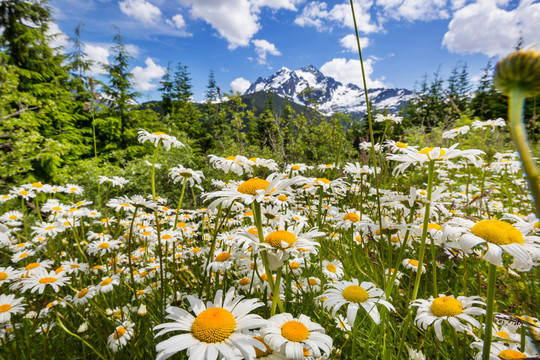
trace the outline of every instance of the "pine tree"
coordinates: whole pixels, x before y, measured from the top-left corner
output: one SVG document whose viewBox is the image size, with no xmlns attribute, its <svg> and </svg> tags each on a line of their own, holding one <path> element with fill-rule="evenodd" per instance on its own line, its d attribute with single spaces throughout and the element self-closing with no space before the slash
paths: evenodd
<svg viewBox="0 0 540 360">
<path fill-rule="evenodd" d="M 109 79 L 109 84 L 105 86 L 105 92 L 111 102 L 111 109 L 116 112 L 120 120 L 120 132 L 118 134 L 122 148 L 126 148 L 127 144 L 127 139 L 126 132 L 128 117 L 127 113 L 130 106 L 133 102 L 133 98 L 138 94 L 133 91 L 133 86 L 131 82 L 133 75 L 128 71 L 129 61 L 133 59 L 127 50 L 120 32 L 114 37 L 115 46 L 111 49 L 111 53 L 115 56 L 112 64 L 105 67 L 108 73 Z"/>
<path fill-rule="evenodd" d="M 199 139 L 201 138 L 202 130 L 199 120 L 200 115 L 199 112 L 192 102 L 192 89 L 191 78 L 186 65 L 179 63 L 177 67 L 172 84 L 172 93 L 173 105 L 176 111 L 172 116 L 173 120 L 177 125 L 178 129 L 187 133 L 189 137 L 196 140 L 200 147 Z"/>
<path fill-rule="evenodd" d="M 165 116 L 170 115 L 174 112 L 173 109 L 172 97 L 173 85 L 171 74 L 171 62 L 169 62 L 167 68 L 166 72 L 160 81 L 161 86 L 158 90 L 162 92 L 162 102 L 163 112 Z"/>
</svg>

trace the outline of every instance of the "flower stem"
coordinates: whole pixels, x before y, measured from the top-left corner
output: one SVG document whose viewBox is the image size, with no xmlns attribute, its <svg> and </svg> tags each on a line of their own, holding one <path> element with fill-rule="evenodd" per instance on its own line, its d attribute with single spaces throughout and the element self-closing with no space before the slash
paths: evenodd
<svg viewBox="0 0 540 360">
<path fill-rule="evenodd" d="M 420 282 L 424 260 L 424 256 L 425 252 L 427 235 L 430 213 L 431 200 L 433 180 L 434 170 L 434 160 L 429 162 L 428 178 L 427 201 L 424 214 L 424 218 L 422 234 L 419 255 L 418 265 L 416 274 L 415 283 L 412 296 L 410 301 L 416 300 L 417 298 Z M 435 266 L 434 271 L 436 271 L 436 263 Z M 435 296 L 438 294 L 434 294 Z"/>
<path fill-rule="evenodd" d="M 494 303 L 495 282 L 496 276 L 496 265 L 490 264 L 489 267 L 488 280 L 486 320 L 484 330 L 485 331 L 482 358 L 482 360 L 489 360 L 490 358 L 491 343 L 492 337 L 492 331 Z"/>
<path fill-rule="evenodd" d="M 187 181 L 188 180 L 184 178 L 183 184 L 182 186 L 181 195 L 178 204 L 176 212 L 175 220 L 173 229 L 177 229 L 178 218 L 180 210 L 180 208 L 182 204 L 185 190 Z"/>
<path fill-rule="evenodd" d="M 525 95 L 521 89 L 514 89 L 509 95 L 509 123 L 511 135 L 515 145 L 519 152 L 521 161 L 529 182 L 535 203 L 537 217 L 540 217 L 540 172 L 533 159 L 530 148 L 527 135 L 523 121 L 523 110 L 525 102 Z"/>
</svg>

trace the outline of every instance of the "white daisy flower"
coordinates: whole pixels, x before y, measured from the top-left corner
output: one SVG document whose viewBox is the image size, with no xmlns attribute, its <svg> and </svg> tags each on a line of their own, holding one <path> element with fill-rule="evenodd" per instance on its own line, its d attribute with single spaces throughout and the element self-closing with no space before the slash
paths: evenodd
<svg viewBox="0 0 540 360">
<path fill-rule="evenodd" d="M 380 304 L 384 306 L 389 310 L 395 311 L 394 306 L 385 300 L 384 291 L 378 288 L 372 282 L 363 282 L 359 285 L 357 278 L 352 281 L 342 281 L 335 284 L 330 284 L 328 289 L 319 297 L 325 299 L 323 303 L 324 308 L 332 308 L 332 316 L 334 316 L 341 307 L 347 304 L 347 320 L 350 326 L 353 327 L 360 306 L 365 310 L 376 324 L 380 324 L 380 315 L 376 305 Z"/>
<path fill-rule="evenodd" d="M 195 184 L 200 184 L 204 176 L 203 171 L 196 171 L 185 167 L 181 165 L 176 166 L 178 167 L 174 167 L 169 170 L 169 177 L 172 177 L 174 184 L 181 180 L 186 181 L 191 187 Z"/>
<path fill-rule="evenodd" d="M 138 129 L 138 140 L 141 144 L 149 140 L 154 146 L 158 147 L 160 140 L 166 150 L 168 151 L 173 147 L 179 148 L 184 146 L 184 144 L 177 140 L 176 137 L 167 134 L 163 132 L 158 132 L 150 133 L 143 129 Z"/>
<path fill-rule="evenodd" d="M 443 337 L 441 325 L 443 321 L 447 321 L 457 332 L 472 331 L 471 325 L 477 328 L 481 327 L 480 323 L 470 315 L 483 315 L 487 312 L 483 309 L 473 305 L 485 305 L 481 298 L 476 296 L 468 297 L 458 295 L 457 299 L 452 296 L 440 295 L 436 298 L 422 299 L 415 300 L 411 302 L 410 307 L 414 306 L 418 307 L 415 323 L 421 329 L 426 330 L 429 326 L 433 324 L 437 338 L 443 342 Z M 461 321 L 467 322 L 467 324 L 462 323 Z"/>
<path fill-rule="evenodd" d="M 21 304 L 24 298 L 15 298 L 15 295 L 11 294 L 8 295 L 0 294 L 0 323 L 10 322 L 12 315 L 21 314 L 24 310 L 25 304 Z"/>
<path fill-rule="evenodd" d="M 264 341 L 275 351 L 284 352 L 287 358 L 291 360 L 300 360 L 304 358 L 304 348 L 308 349 L 316 356 L 321 356 L 321 350 L 328 356 L 333 346 L 333 340 L 327 335 L 325 335 L 325 331 L 319 324 L 312 322 L 308 316 L 302 315 L 298 318 L 294 318 L 290 313 L 283 313 L 274 316 L 268 320 L 268 326 L 260 331 L 264 336 Z"/>
<path fill-rule="evenodd" d="M 124 321 L 121 325 L 117 326 L 113 334 L 110 335 L 107 342 L 109 347 L 115 353 L 126 345 L 133 335 L 134 329 L 134 324 L 129 321 Z"/>
<path fill-rule="evenodd" d="M 33 293 L 37 291 L 41 295 L 48 286 L 52 288 L 55 292 L 59 292 L 60 288 L 70 282 L 70 278 L 65 276 L 64 272 L 57 273 L 54 271 L 47 272 L 46 270 L 41 272 L 35 273 L 26 278 L 21 278 L 20 283 L 22 284 L 21 293 L 29 290 Z"/>
<path fill-rule="evenodd" d="M 157 325 L 153 330 L 160 330 L 155 336 L 159 336 L 172 331 L 182 331 L 186 333 L 174 336 L 157 344 L 155 349 L 158 353 L 156 360 L 164 360 L 183 350 L 187 349 L 189 360 L 201 359 L 216 360 L 220 355 L 224 358 L 233 358 L 237 348 L 247 360 L 256 357 L 255 346 L 262 351 L 266 351 L 266 347 L 261 342 L 242 332 L 244 330 L 248 330 L 266 326 L 267 321 L 257 315 L 248 313 L 264 304 L 255 299 L 243 300 L 243 296 L 234 296 L 234 289 L 230 289 L 224 297 L 221 290 L 217 291 L 214 300 L 206 303 L 192 296 L 187 296 L 194 316 L 189 312 L 174 306 L 166 307 L 166 318 L 174 322 Z"/>
</svg>

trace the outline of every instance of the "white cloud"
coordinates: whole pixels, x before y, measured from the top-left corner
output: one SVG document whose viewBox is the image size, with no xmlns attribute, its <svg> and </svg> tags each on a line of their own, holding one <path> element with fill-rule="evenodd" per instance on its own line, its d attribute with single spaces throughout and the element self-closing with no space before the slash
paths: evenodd
<svg viewBox="0 0 540 360">
<path fill-rule="evenodd" d="M 363 88 L 362 71 L 361 65 L 359 60 L 351 59 L 348 60 L 344 58 L 335 58 L 321 66 L 321 72 L 327 76 L 329 76 L 344 84 L 352 83 Z M 369 78 L 373 72 L 373 59 L 364 60 L 364 67 L 366 75 L 366 80 L 368 88 L 375 88 L 388 87 L 382 81 L 378 79 L 373 80 Z"/>
<path fill-rule="evenodd" d="M 252 37 L 260 28 L 257 14 L 252 11 L 249 0 L 179 0 L 185 5 L 191 5 L 190 12 L 192 17 L 204 20 L 212 26 L 217 32 L 229 42 L 229 48 L 233 49 L 239 46 L 248 46 Z"/>
<path fill-rule="evenodd" d="M 461 53 L 483 53 L 489 56 L 504 55 L 512 51 L 522 33 L 525 44 L 540 42 L 540 4 L 534 4 L 529 0 L 523 1 L 517 9 L 507 10 L 500 8 L 493 0 L 480 0 L 474 3 L 470 4 L 455 12 L 444 37 L 442 43 L 449 51 Z"/>
<path fill-rule="evenodd" d="M 140 21 L 146 25 L 152 25 L 156 24 L 161 17 L 162 14 L 160 9 L 154 5 L 149 2 L 142 0 L 126 0 L 119 2 L 120 9 L 123 13 Z"/>
<path fill-rule="evenodd" d="M 357 53 L 358 49 L 356 37 L 354 34 L 350 34 L 340 39 L 340 45 L 346 49 L 345 51 Z M 360 37 L 360 44 L 362 48 L 363 49 L 369 46 L 370 42 L 370 39 L 366 37 Z"/>
<path fill-rule="evenodd" d="M 110 54 L 108 48 L 103 46 L 88 44 L 84 44 L 84 51 L 86 54 L 85 60 L 92 60 L 93 64 L 90 69 L 87 75 L 94 76 L 100 75 L 102 74 L 106 74 L 106 70 L 103 67 L 103 65 L 108 65 L 109 63 L 108 58 Z"/>
<path fill-rule="evenodd" d="M 239 77 L 232 81 L 230 84 L 232 90 L 237 91 L 243 94 L 250 86 L 251 85 L 250 81 L 247 80 L 241 77 Z"/>
<path fill-rule="evenodd" d="M 296 10 L 296 4 L 303 2 L 305 0 L 179 0 L 182 5 L 189 6 L 191 18 L 201 19 L 208 23 L 217 31 L 219 35 L 227 40 L 229 44 L 229 49 L 234 49 L 240 46 L 248 46 L 253 36 L 258 32 L 261 27 L 259 20 L 259 15 L 261 8 L 266 7 L 276 10 L 281 9 L 292 10 Z"/>
<path fill-rule="evenodd" d="M 173 19 L 171 20 L 167 19 L 166 22 L 168 24 L 171 26 L 175 27 L 178 29 L 182 29 L 184 28 L 186 24 L 184 19 L 182 15 L 181 14 L 177 14 L 171 18 Z"/>
<path fill-rule="evenodd" d="M 63 32 L 62 32 L 57 24 L 49 21 L 48 28 L 46 34 L 49 38 L 48 42 L 49 46 L 53 49 L 59 49 L 61 53 L 62 51 L 69 43 L 69 39 L 67 35 Z"/>
<path fill-rule="evenodd" d="M 334 25 L 351 28 L 354 28 L 354 24 L 350 4 L 348 1 L 341 4 L 337 4 L 331 9 L 327 11 L 327 4 L 322 2 L 311 2 L 305 6 L 301 14 L 295 19 L 295 24 L 304 27 L 310 26 L 314 27 L 319 31 L 327 30 Z M 374 4 L 372 0 L 363 0 L 359 1 L 354 1 L 354 6 L 357 25 L 360 32 L 367 33 L 375 32 L 381 30 L 381 27 L 373 22 L 371 18 L 371 9 Z"/>
<path fill-rule="evenodd" d="M 134 89 L 138 91 L 145 91 L 153 89 L 157 87 L 157 85 L 152 83 L 153 80 L 161 78 L 167 70 L 163 67 L 154 63 L 154 62 L 150 57 L 145 60 L 146 67 L 144 68 L 137 66 L 132 69 Z"/>
<path fill-rule="evenodd" d="M 266 60 L 267 54 L 270 54 L 276 56 L 280 56 L 281 52 L 277 49 L 275 45 L 263 39 L 256 39 L 251 42 L 255 45 L 255 51 L 258 55 L 258 59 L 257 60 L 259 64 L 267 64 Z"/>
<path fill-rule="evenodd" d="M 404 19 L 410 21 L 414 21 L 418 20 L 425 21 L 430 21 L 436 19 L 445 19 L 449 18 L 449 13 L 447 9 L 447 0 L 377 0 L 377 5 L 383 7 L 383 16 L 387 16 L 396 19 Z M 455 8 L 462 7 L 466 0 L 451 0 L 452 6 Z"/>
</svg>

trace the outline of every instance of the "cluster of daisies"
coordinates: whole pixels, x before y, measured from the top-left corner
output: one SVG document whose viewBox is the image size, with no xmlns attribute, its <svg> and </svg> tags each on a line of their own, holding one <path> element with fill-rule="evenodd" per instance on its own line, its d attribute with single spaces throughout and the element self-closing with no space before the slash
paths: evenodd
<svg viewBox="0 0 540 360">
<path fill-rule="evenodd" d="M 181 352 L 193 359 L 329 359 L 344 349 L 333 340 L 354 338 L 344 348 L 354 350 L 358 328 L 372 328 L 412 316 L 412 321 L 420 331 L 431 331 L 440 342 L 459 333 L 473 355 L 482 358 L 482 333 L 492 331 L 493 341 L 490 350 L 496 360 L 537 356 L 538 319 L 526 315 L 519 317 L 495 315 L 501 321 L 489 329 L 485 329 L 486 298 L 453 292 L 457 283 L 468 276 L 466 264 L 476 271 L 492 263 L 512 276 L 529 273 L 540 261 L 539 223 L 535 216 L 519 214 L 530 201 L 515 153 L 498 153 L 486 164 L 482 151 L 451 148 L 419 148 L 391 140 L 383 144 L 364 148 L 386 150 L 386 163 L 377 168 L 358 163 L 308 165 L 295 162 L 281 167 L 272 159 L 209 156 L 210 166 L 225 172 L 227 181 L 211 179 L 212 190 L 203 188 L 204 173 L 179 165 L 168 170 L 171 181 L 184 190 L 190 186 L 202 189 L 205 208 L 187 209 L 182 203 L 152 195 L 122 195 L 102 199 L 101 206 L 83 199 L 84 189 L 76 185 L 54 186 L 38 182 L 16 187 L 0 198 L 7 211 L 0 215 L 0 250 L 5 258 L 0 267 L 0 341 L 3 345 L 18 341 L 19 333 L 30 331 L 47 337 L 52 332 L 77 334 L 99 352 L 104 345 L 112 356 L 137 346 L 139 339 L 155 336 L 157 359 L 165 359 Z M 397 180 L 428 166 L 437 178 L 434 187 L 410 186 L 403 191 L 394 190 L 397 181 L 386 189 L 373 187 L 375 177 L 391 173 Z M 162 132 L 150 133 L 141 129 L 138 140 L 153 144 L 157 151 L 183 146 L 177 139 Z M 128 181 L 124 178 L 100 176 L 97 181 L 120 191 Z M 422 261 L 419 244 L 426 240 L 436 262 Z M 420 343 L 408 350 L 410 358 L 424 357 Z M 437 279 L 444 279 L 436 292 L 429 283 Z M 471 171 L 476 168 L 485 175 L 480 179 Z M 391 117 L 379 121 L 398 121 Z"/>
</svg>

